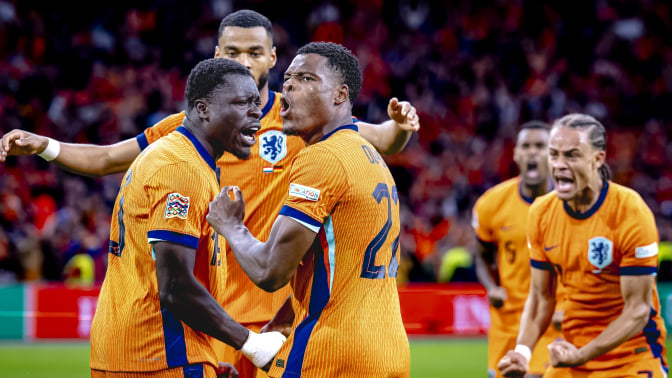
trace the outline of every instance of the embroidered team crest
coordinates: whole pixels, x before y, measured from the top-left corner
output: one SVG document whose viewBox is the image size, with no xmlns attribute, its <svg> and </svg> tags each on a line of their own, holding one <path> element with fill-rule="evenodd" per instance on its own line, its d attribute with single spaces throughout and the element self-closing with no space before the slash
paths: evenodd
<svg viewBox="0 0 672 378">
<path fill-rule="evenodd" d="M 588 259 L 591 264 L 597 268 L 593 273 L 599 273 L 606 267 L 612 263 L 613 257 L 613 242 L 604 237 L 596 237 L 589 240 L 588 245 Z"/>
<path fill-rule="evenodd" d="M 274 164 L 287 156 L 287 148 L 286 135 L 280 131 L 273 130 L 263 133 L 259 138 L 260 141 L 259 150 L 260 157 L 269 163 Z"/>
<path fill-rule="evenodd" d="M 166 207 L 164 214 L 164 218 L 174 218 L 187 219 L 190 202 L 190 198 L 186 196 L 183 196 L 178 193 L 172 193 L 168 195 Z"/>
</svg>

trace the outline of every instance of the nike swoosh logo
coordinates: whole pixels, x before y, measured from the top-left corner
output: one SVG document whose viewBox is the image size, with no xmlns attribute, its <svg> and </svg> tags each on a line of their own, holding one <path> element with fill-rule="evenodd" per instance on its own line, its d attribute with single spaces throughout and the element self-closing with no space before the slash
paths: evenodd
<svg viewBox="0 0 672 378">
<path fill-rule="evenodd" d="M 549 251 L 558 247 L 560 245 L 555 245 L 548 247 L 544 246 L 544 251 L 548 252 Z"/>
</svg>

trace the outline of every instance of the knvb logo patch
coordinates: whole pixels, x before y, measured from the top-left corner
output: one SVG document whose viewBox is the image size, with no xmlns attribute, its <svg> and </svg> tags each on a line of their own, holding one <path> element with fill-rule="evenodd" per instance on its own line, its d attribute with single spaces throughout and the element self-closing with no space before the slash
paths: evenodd
<svg viewBox="0 0 672 378">
<path fill-rule="evenodd" d="M 286 157 L 287 153 L 286 135 L 280 131 L 272 130 L 261 134 L 259 138 L 260 142 L 259 149 L 259 154 L 261 158 L 270 163 L 274 164 Z"/>
<path fill-rule="evenodd" d="M 190 198 L 182 195 L 178 193 L 172 193 L 168 195 L 166 207 L 164 214 L 165 219 L 174 218 L 187 219 L 190 202 Z"/>
<path fill-rule="evenodd" d="M 312 201 L 318 201 L 320 193 L 320 190 L 306 186 L 300 185 L 301 184 L 290 183 L 289 194 L 291 196 L 297 197 Z"/>
<path fill-rule="evenodd" d="M 597 268 L 593 273 L 600 273 L 603 269 L 611 264 L 613 260 L 613 242 L 602 236 L 593 238 L 588 241 L 588 259 L 591 264 Z"/>
</svg>

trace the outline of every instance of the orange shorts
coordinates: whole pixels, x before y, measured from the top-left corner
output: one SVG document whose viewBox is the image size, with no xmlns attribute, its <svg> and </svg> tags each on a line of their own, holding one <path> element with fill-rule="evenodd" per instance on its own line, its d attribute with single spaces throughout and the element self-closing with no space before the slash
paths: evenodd
<svg viewBox="0 0 672 378">
<path fill-rule="evenodd" d="M 576 368 L 555 368 L 551 367 L 546 373 L 543 378 L 610 378 L 614 377 L 625 378 L 667 378 L 667 372 L 663 370 L 660 359 L 652 358 L 646 358 L 626 365 L 618 366 L 613 369 L 589 371 L 583 370 Z"/>
<path fill-rule="evenodd" d="M 502 378 L 502 375 L 496 367 L 501 359 L 505 356 L 508 351 L 515 349 L 516 343 L 517 335 L 490 334 L 488 338 L 488 378 Z M 529 363 L 529 374 L 538 375 L 543 375 L 546 370 L 550 367 L 550 356 L 547 346 L 558 338 L 561 338 L 561 332 L 556 330 L 551 324 L 547 330 L 537 343 L 532 353 L 531 361 Z"/>
<path fill-rule="evenodd" d="M 219 361 L 226 362 L 233 364 L 236 369 L 239 373 L 239 378 L 268 378 L 268 376 L 263 370 L 259 369 L 239 351 L 228 345 L 217 340 L 213 340 L 212 345 Z M 255 332 L 259 332 L 263 326 L 267 324 L 267 322 L 260 323 L 253 323 L 241 324 L 250 330 Z"/>
<path fill-rule="evenodd" d="M 158 371 L 142 372 L 113 372 L 91 369 L 91 378 L 216 378 L 216 368 L 208 364 L 193 364 L 187 366 L 168 369 Z"/>
</svg>

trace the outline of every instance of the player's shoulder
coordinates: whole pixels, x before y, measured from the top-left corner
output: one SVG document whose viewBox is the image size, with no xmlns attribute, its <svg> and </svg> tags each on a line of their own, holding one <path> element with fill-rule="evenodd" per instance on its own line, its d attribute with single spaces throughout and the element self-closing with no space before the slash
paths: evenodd
<svg viewBox="0 0 672 378">
<path fill-rule="evenodd" d="M 536 198 L 530 208 L 530 213 L 535 213 L 544 212 L 550 208 L 560 203 L 561 201 L 557 196 L 556 190 L 552 190 L 552 191 Z"/>
<path fill-rule="evenodd" d="M 607 196 L 611 204 L 624 210 L 628 213 L 638 210 L 649 209 L 648 206 L 640 194 L 636 190 L 610 181 L 608 183 L 609 186 Z"/>
<path fill-rule="evenodd" d="M 517 176 L 506 180 L 489 188 L 477 198 L 477 204 L 482 206 L 483 205 L 492 204 L 496 206 L 504 201 L 508 201 L 518 192 L 520 180 Z"/>
</svg>

